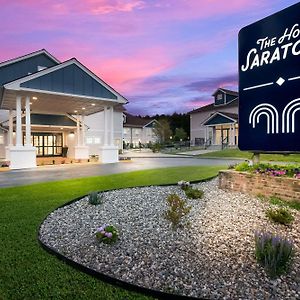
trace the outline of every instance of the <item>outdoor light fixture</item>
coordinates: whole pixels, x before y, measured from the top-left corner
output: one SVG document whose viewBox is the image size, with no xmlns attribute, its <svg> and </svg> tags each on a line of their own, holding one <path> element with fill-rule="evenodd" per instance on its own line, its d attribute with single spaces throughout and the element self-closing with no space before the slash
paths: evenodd
<svg viewBox="0 0 300 300">
<path fill-rule="evenodd" d="M 77 110 L 74 110 L 75 113 L 77 113 Z"/>
<path fill-rule="evenodd" d="M 70 132 L 69 136 L 72 137 L 74 137 L 74 132 Z"/>
<path fill-rule="evenodd" d="M 32 97 L 33 100 L 37 100 L 38 98 L 34 96 L 35 97 Z"/>
<path fill-rule="evenodd" d="M 65 129 L 61 127 L 60 129 L 62 130 Z"/>
<path fill-rule="evenodd" d="M 30 102 L 30 105 L 32 105 L 32 102 Z"/>
<path fill-rule="evenodd" d="M 82 107 L 82 110 L 85 110 L 85 107 Z"/>
<path fill-rule="evenodd" d="M 93 106 L 95 106 L 95 103 L 90 104 Z"/>
</svg>

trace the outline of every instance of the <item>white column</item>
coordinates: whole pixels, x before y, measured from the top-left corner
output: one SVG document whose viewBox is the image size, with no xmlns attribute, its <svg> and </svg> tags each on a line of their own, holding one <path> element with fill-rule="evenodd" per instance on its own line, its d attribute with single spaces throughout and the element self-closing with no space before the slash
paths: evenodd
<svg viewBox="0 0 300 300">
<path fill-rule="evenodd" d="M 110 109 L 110 145 L 113 146 L 114 146 L 114 122 L 113 113 L 114 109 L 113 111 L 113 106 L 111 106 Z"/>
<path fill-rule="evenodd" d="M 204 143 L 206 144 L 208 139 L 208 126 L 205 126 L 205 139 Z"/>
<path fill-rule="evenodd" d="M 25 105 L 25 116 L 26 124 L 26 146 L 30 147 L 31 145 L 31 124 L 30 107 L 30 97 L 27 96 L 26 98 Z"/>
<path fill-rule="evenodd" d="M 80 144 L 80 128 L 79 117 L 77 114 L 76 119 L 76 126 L 77 132 L 76 130 L 77 135 L 76 133 L 77 139 L 77 146 L 81 145 Z"/>
<path fill-rule="evenodd" d="M 107 106 L 105 106 L 104 109 L 104 146 L 107 146 L 108 144 L 108 121 Z"/>
<path fill-rule="evenodd" d="M 12 110 L 9 110 L 9 128 L 8 141 L 8 145 L 9 147 L 13 146 L 13 115 Z"/>
<path fill-rule="evenodd" d="M 16 146 L 21 146 L 23 145 L 22 140 L 22 124 L 21 107 L 21 96 L 17 96 L 16 101 Z"/>
<path fill-rule="evenodd" d="M 235 139 L 236 133 L 236 127 L 235 129 L 236 124 L 234 122 L 233 127 L 233 145 L 236 145 L 236 137 Z"/>
<path fill-rule="evenodd" d="M 83 115 L 81 115 L 81 132 L 82 130 L 81 139 L 82 137 L 81 144 L 83 146 L 85 146 L 85 116 Z"/>
</svg>

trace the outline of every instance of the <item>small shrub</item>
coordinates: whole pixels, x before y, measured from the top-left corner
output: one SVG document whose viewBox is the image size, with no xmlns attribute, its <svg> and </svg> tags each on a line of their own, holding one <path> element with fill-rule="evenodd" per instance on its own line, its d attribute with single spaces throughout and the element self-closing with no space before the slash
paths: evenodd
<svg viewBox="0 0 300 300">
<path fill-rule="evenodd" d="M 116 242 L 118 238 L 119 235 L 117 229 L 112 225 L 105 224 L 103 225 L 97 229 L 96 234 L 96 238 L 100 241 L 107 244 L 112 244 Z"/>
<path fill-rule="evenodd" d="M 248 162 L 243 162 L 235 166 L 235 170 L 237 171 L 244 172 L 242 171 L 247 171 L 251 170 L 251 167 Z"/>
<path fill-rule="evenodd" d="M 160 143 L 156 143 L 152 145 L 152 149 L 151 147 L 153 153 L 156 153 L 161 151 L 162 147 L 162 145 Z"/>
<path fill-rule="evenodd" d="M 255 255 L 258 262 L 260 264 L 264 267 L 267 273 L 271 278 L 275 278 L 282 274 L 286 273 L 287 271 L 293 255 L 293 246 L 292 242 L 286 239 L 279 236 L 274 235 L 270 233 L 262 232 L 255 232 Z"/>
<path fill-rule="evenodd" d="M 88 200 L 91 205 L 97 205 L 102 203 L 103 195 L 101 194 L 96 193 L 98 192 L 93 192 L 88 195 Z"/>
<path fill-rule="evenodd" d="M 190 186 L 190 182 L 182 180 L 178 182 L 178 184 L 182 190 L 185 190 L 189 188 Z"/>
<path fill-rule="evenodd" d="M 280 208 L 274 209 L 268 209 L 266 213 L 266 216 L 271 220 L 277 223 L 284 224 L 282 225 L 287 225 L 291 223 L 294 219 L 293 215 L 292 215 L 288 209 L 281 207 Z"/>
<path fill-rule="evenodd" d="M 185 191 L 186 196 L 191 199 L 199 199 L 203 197 L 204 193 L 203 191 L 198 189 L 194 189 L 190 187 L 191 188 L 187 188 Z"/>
<path fill-rule="evenodd" d="M 180 226 L 184 226 L 182 218 L 183 219 L 190 211 L 192 206 L 187 206 L 186 201 L 180 198 L 178 195 L 174 194 L 170 194 L 167 198 L 167 202 L 169 206 L 168 210 L 165 213 L 165 218 L 171 222 L 172 224 L 173 229 L 175 229 Z"/>
</svg>

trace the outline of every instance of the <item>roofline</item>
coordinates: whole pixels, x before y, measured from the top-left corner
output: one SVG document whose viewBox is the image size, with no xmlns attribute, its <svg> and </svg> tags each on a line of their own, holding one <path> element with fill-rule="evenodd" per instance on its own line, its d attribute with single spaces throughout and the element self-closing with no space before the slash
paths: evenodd
<svg viewBox="0 0 300 300">
<path fill-rule="evenodd" d="M 206 105 L 199 108 L 197 108 L 187 113 L 188 114 L 200 113 L 203 111 L 195 111 L 203 108 L 204 108 L 208 106 L 213 105 L 214 108 L 219 107 L 224 107 L 233 102 L 239 99 L 239 96 L 237 96 L 237 97 L 228 102 L 224 104 L 214 105 L 214 102 L 211 103 Z"/>
<path fill-rule="evenodd" d="M 41 54 L 45 54 L 46 55 L 52 60 L 58 64 L 62 63 L 61 62 L 47 51 L 48 50 L 42 49 L 36 51 L 19 57 L 12 59 L 1 62 L 0 63 L 0 68 L 8 65 L 11 64 L 27 59 Z"/>
<path fill-rule="evenodd" d="M 207 122 L 213 118 L 218 114 L 224 117 L 233 121 L 233 123 L 237 123 L 237 120 L 234 119 L 230 117 L 225 115 L 221 112 L 216 111 L 215 113 L 214 113 L 210 116 L 204 121 L 202 122 L 202 126 L 203 125 Z M 218 124 L 213 124 L 216 125 Z"/>
<path fill-rule="evenodd" d="M 229 91 L 233 92 L 231 93 L 227 93 L 224 89 L 219 87 L 219 88 L 215 90 L 215 92 L 211 95 L 214 96 L 216 95 L 218 91 L 220 91 L 226 94 L 232 94 L 230 95 L 237 94 L 239 93 L 234 91 L 228 90 Z M 238 96 L 239 95 L 235 96 L 238 97 Z"/>
<path fill-rule="evenodd" d="M 45 93 L 50 93 L 54 94 L 71 96 L 87 98 L 96 99 L 107 100 L 124 104 L 128 104 L 128 100 L 112 88 L 92 72 L 82 64 L 75 58 L 71 58 L 71 59 L 52 67 L 45 69 L 33 74 L 28 75 L 19 79 L 15 80 L 5 84 L 4 87 L 6 89 L 21 91 L 29 91 Z M 102 98 L 82 95 L 78 95 L 63 93 L 55 92 L 44 90 L 32 89 L 24 88 L 20 87 L 20 84 L 24 83 L 24 82 L 38 78 L 70 65 L 74 64 L 80 68 L 98 82 L 106 88 L 112 93 L 117 96 L 117 99 Z M 124 102 L 119 102 L 121 100 Z"/>
<path fill-rule="evenodd" d="M 154 122 L 159 122 L 155 119 L 152 120 L 148 122 L 148 123 L 143 126 L 143 128 Z"/>
</svg>

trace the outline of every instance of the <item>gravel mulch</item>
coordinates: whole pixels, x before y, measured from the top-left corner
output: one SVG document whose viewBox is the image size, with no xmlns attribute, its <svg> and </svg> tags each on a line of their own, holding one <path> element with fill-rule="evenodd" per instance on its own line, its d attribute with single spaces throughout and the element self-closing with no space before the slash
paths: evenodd
<svg viewBox="0 0 300 300">
<path fill-rule="evenodd" d="M 181 229 L 174 231 L 167 220 L 162 216 L 167 207 L 166 198 L 171 193 L 175 193 L 186 199 L 184 192 L 177 186 L 135 188 L 104 192 L 104 202 L 96 206 L 90 205 L 86 197 L 74 203 L 59 209 L 50 214 L 41 226 L 40 233 L 41 241 L 71 259 L 99 272 L 139 286 L 171 293 L 209 299 L 300 299 L 300 212 L 293 210 L 295 220 L 291 226 L 278 225 L 269 221 L 264 213 L 270 204 L 245 194 L 229 192 L 218 189 L 218 179 L 207 182 L 200 183 L 193 186 L 204 190 L 204 199 L 186 200 L 193 207 L 188 217 L 189 225 Z M 274 280 L 270 280 L 254 258 L 254 230 L 265 230 L 277 233 L 292 239 L 295 244 L 296 254 L 289 274 Z M 105 223 L 112 224 L 119 228 L 120 238 L 116 244 L 108 245 L 98 242 L 95 237 L 96 229 Z"/>
</svg>

